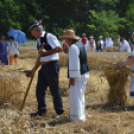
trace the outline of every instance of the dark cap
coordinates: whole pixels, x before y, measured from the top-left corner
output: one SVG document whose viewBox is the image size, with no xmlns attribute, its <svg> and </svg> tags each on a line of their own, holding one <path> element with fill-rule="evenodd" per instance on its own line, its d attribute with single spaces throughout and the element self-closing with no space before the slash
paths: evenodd
<svg viewBox="0 0 134 134">
<path fill-rule="evenodd" d="M 39 22 L 36 20 L 35 20 L 31 22 L 29 26 L 29 30 L 30 30 L 34 27 L 39 25 Z"/>
<path fill-rule="evenodd" d="M 14 40 L 14 37 L 10 37 L 8 38 Z"/>
</svg>

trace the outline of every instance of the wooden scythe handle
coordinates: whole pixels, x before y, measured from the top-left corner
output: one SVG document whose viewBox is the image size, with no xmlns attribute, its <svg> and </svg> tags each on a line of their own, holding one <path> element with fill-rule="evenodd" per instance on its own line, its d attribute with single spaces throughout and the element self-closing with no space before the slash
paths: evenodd
<svg viewBox="0 0 134 134">
<path fill-rule="evenodd" d="M 29 83 L 27 87 L 25 95 L 22 103 L 20 109 L 21 112 L 24 107 L 24 103 L 25 105 L 26 98 L 30 89 L 32 82 L 33 79 L 37 68 L 39 63 L 39 61 L 41 57 L 42 56 L 38 56 L 37 60 L 36 61 L 35 65 L 33 69 L 32 75 Z M 42 50 L 43 50 L 45 44 L 42 44 L 41 48 L 39 49 Z"/>
</svg>

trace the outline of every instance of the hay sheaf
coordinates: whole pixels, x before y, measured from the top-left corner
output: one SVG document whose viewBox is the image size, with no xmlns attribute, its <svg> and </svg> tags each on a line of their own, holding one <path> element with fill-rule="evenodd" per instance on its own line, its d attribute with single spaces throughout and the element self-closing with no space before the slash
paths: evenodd
<svg viewBox="0 0 134 134">
<path fill-rule="evenodd" d="M 133 72 L 125 67 L 121 68 L 120 69 L 117 65 L 111 64 L 111 65 L 109 64 L 108 66 L 107 64 L 104 72 L 104 75 L 102 76 L 105 76 L 108 82 L 109 86 L 108 102 L 109 105 L 114 106 L 125 106 L 127 101 L 126 88 L 125 88 L 128 81 L 128 76 L 132 74 Z"/>
<path fill-rule="evenodd" d="M 108 52 L 110 53 L 106 52 L 101 52 L 103 53 L 99 52 L 88 52 L 87 55 L 87 61 L 89 66 L 91 70 L 103 70 L 104 67 L 105 69 L 105 64 L 101 64 L 100 61 L 103 59 L 107 61 L 111 61 L 113 63 L 121 62 L 126 60 L 129 55 L 130 57 L 130 53 L 124 52 L 121 53 L 117 52 Z M 68 54 L 62 53 L 60 53 L 59 56 L 60 57 L 59 62 L 62 67 L 68 67 Z"/>
<path fill-rule="evenodd" d="M 9 102 L 10 102 L 17 107 L 18 107 L 18 106 L 23 99 L 25 91 L 24 90 L 25 88 L 23 82 L 25 81 L 23 81 L 24 79 L 22 75 L 18 72 L 14 71 L 9 71 L 13 69 L 13 68 L 8 66 L 4 66 L 0 65 L 0 93 L 1 91 L 0 96 L 0 106 L 4 103 L 8 101 Z"/>
</svg>

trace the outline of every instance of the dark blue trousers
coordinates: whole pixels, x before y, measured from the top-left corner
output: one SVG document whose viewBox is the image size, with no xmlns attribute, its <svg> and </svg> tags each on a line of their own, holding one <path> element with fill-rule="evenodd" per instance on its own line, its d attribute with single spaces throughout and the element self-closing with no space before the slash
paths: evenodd
<svg viewBox="0 0 134 134">
<path fill-rule="evenodd" d="M 57 114 L 59 115 L 64 113 L 64 109 L 63 106 L 61 93 L 58 85 L 59 68 L 59 62 L 55 61 L 54 62 L 48 63 L 44 65 L 41 66 L 43 67 L 39 70 L 38 75 L 38 80 L 36 90 L 36 95 L 38 103 L 38 110 L 45 110 L 47 111 L 45 99 L 46 91 L 47 91 L 47 87 L 49 87 L 51 94 L 53 98 L 53 102 L 54 106 L 55 109 Z"/>
</svg>

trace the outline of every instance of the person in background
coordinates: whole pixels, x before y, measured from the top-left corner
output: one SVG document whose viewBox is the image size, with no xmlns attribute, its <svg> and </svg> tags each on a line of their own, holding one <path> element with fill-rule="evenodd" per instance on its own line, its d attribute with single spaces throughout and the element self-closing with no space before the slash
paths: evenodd
<svg viewBox="0 0 134 134">
<path fill-rule="evenodd" d="M 132 67 L 132 71 L 134 71 L 134 49 L 131 53 L 131 57 L 130 55 L 126 61 L 119 64 L 118 66 L 121 68 L 127 65 L 129 65 L 133 64 Z M 131 80 L 130 85 L 129 94 L 130 98 L 134 98 L 134 77 L 132 74 L 131 76 Z"/>
<path fill-rule="evenodd" d="M 131 49 L 127 41 L 122 38 L 120 40 L 120 45 L 118 49 L 120 52 L 131 52 Z"/>
<path fill-rule="evenodd" d="M 63 44 L 62 48 L 65 53 L 68 53 L 69 51 L 69 47 L 67 43 L 66 44 L 65 40 L 63 40 Z"/>
<path fill-rule="evenodd" d="M 19 45 L 17 41 L 16 40 L 15 42 L 13 37 L 9 37 L 9 41 L 10 41 L 8 49 L 9 63 L 11 65 L 12 65 L 14 61 L 15 64 L 18 64 L 19 48 Z"/>
<path fill-rule="evenodd" d="M 116 37 L 117 41 L 115 45 L 119 48 L 120 44 L 120 36 L 119 35 Z"/>
<path fill-rule="evenodd" d="M 88 46 L 88 50 L 86 51 L 91 52 L 95 52 L 96 48 L 96 46 L 94 42 L 94 39 L 90 39 Z"/>
<path fill-rule="evenodd" d="M 96 50 L 98 52 L 102 52 L 102 49 L 100 41 L 97 41 Z"/>
<path fill-rule="evenodd" d="M 113 47 L 113 42 L 111 38 L 109 38 L 109 35 L 107 35 L 105 43 L 105 49 L 109 49 L 109 48 Z"/>
<path fill-rule="evenodd" d="M 119 35 L 115 38 L 117 38 L 117 43 L 120 43 L 120 36 Z"/>
<path fill-rule="evenodd" d="M 95 47 L 96 45 L 96 41 L 95 43 L 94 36 L 92 34 L 90 37 L 89 35 L 89 40 L 88 44 L 90 45 L 90 40 L 93 39 L 94 41 Z"/>
<path fill-rule="evenodd" d="M 134 71 L 134 49 L 131 53 L 131 57 L 130 55 L 126 61 L 119 64 L 118 66 L 121 68 L 127 65 L 129 65 L 133 64 L 132 67 L 132 71 Z M 134 98 L 134 77 L 132 74 L 131 78 L 130 89 L 130 98 Z M 134 33 L 133 31 L 132 38 L 134 42 Z"/>
<path fill-rule="evenodd" d="M 103 53 L 104 45 L 104 41 L 102 40 L 103 36 L 102 35 L 99 37 L 99 41 L 101 44 L 101 50 Z"/>
<path fill-rule="evenodd" d="M 132 52 L 133 50 L 133 45 L 131 41 L 131 39 L 129 39 L 128 42 L 130 46 L 131 50 Z"/>
<path fill-rule="evenodd" d="M 83 32 L 82 37 L 80 40 L 84 45 L 87 52 L 88 43 L 88 39 L 86 37 L 86 33 L 84 33 Z"/>
<path fill-rule="evenodd" d="M 70 87 L 69 92 L 70 110 L 70 121 L 76 121 L 81 120 L 79 121 L 84 121 L 86 120 L 85 103 L 85 99 L 84 95 L 86 87 L 87 81 L 88 76 L 89 78 L 89 67 L 87 63 L 87 54 L 84 46 L 82 42 L 80 41 L 78 36 L 76 36 L 74 31 L 70 29 L 71 30 L 68 30 L 64 31 L 63 35 L 58 38 L 64 39 L 68 43 L 70 47 L 69 48 L 69 60 L 68 71 L 68 75 Z"/>
<path fill-rule="evenodd" d="M 125 40 L 125 36 L 124 35 L 123 40 Z"/>
<path fill-rule="evenodd" d="M 112 38 L 113 44 L 115 43 L 115 38 Z"/>
<path fill-rule="evenodd" d="M 0 63 L 5 64 L 3 65 L 8 65 L 7 51 L 7 47 L 6 38 L 5 36 L 1 36 L 0 45 Z"/>
</svg>

